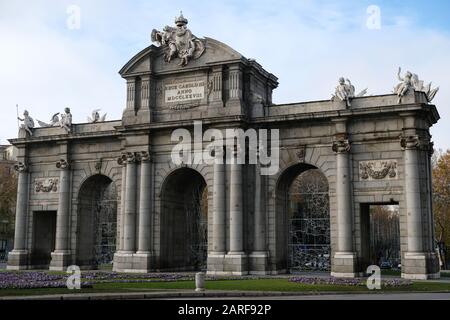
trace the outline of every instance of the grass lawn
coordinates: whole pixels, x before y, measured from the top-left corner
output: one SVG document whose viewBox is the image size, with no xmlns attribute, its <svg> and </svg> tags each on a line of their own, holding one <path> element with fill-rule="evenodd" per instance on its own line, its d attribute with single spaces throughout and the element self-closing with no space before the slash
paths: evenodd
<svg viewBox="0 0 450 320">
<path fill-rule="evenodd" d="M 292 292 L 317 293 L 320 292 L 371 292 L 375 293 L 384 292 L 424 292 L 428 291 L 435 292 L 450 292 L 450 283 L 428 282 L 414 282 L 411 286 L 391 288 L 384 288 L 380 291 L 370 291 L 364 286 L 324 285 L 316 285 L 302 284 L 290 282 L 286 279 L 263 279 L 259 280 L 218 280 L 206 282 L 206 289 L 211 290 L 228 290 L 251 291 L 269 291 Z M 140 291 L 162 291 L 180 289 L 189 289 L 194 290 L 195 286 L 194 281 L 176 281 L 172 282 L 129 283 L 106 283 L 96 284 L 91 288 L 79 290 L 70 290 L 63 288 L 33 289 L 0 289 L 0 296 L 44 295 L 51 294 L 97 293 L 114 293 Z"/>
</svg>

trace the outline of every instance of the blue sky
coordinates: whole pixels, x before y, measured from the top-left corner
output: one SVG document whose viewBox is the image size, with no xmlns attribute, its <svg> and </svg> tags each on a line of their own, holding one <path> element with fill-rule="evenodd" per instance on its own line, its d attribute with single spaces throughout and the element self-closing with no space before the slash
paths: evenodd
<svg viewBox="0 0 450 320">
<path fill-rule="evenodd" d="M 0 144 L 17 135 L 17 128 L 15 104 L 28 109 L 35 119 L 48 121 L 52 114 L 69 105 L 72 109 L 75 122 L 85 122 L 92 109 L 99 108 L 108 113 L 108 119 L 120 119 L 125 103 L 125 83 L 116 72 L 135 54 L 150 44 L 150 33 L 153 28 L 161 29 L 166 25 L 172 25 L 174 17 L 182 10 L 189 21 L 189 27 L 199 37 L 208 36 L 226 43 L 247 57 L 255 58 L 269 71 L 279 77 L 280 86 L 274 93 L 274 103 L 285 103 L 329 99 L 340 76 L 350 77 L 358 89 L 369 88 L 369 94 L 389 94 L 396 84 L 396 72 L 398 67 L 418 73 L 421 78 L 440 86 L 441 90 L 434 101 L 442 117 L 441 121 L 431 130 L 437 148 L 450 149 L 450 88 L 449 83 L 450 53 L 450 1 L 405 1 L 327 0 L 273 1 L 269 0 L 247 1 L 201 1 L 173 0 L 169 1 L 69 0 L 54 1 L 48 0 L 0 0 L 0 38 L 2 42 L 0 53 L 0 102 L 3 114 L 0 130 Z M 367 28 L 367 7 L 377 5 L 381 11 L 381 29 L 373 30 Z M 80 29 L 67 29 L 68 5 L 77 5 L 81 11 Z"/>
</svg>

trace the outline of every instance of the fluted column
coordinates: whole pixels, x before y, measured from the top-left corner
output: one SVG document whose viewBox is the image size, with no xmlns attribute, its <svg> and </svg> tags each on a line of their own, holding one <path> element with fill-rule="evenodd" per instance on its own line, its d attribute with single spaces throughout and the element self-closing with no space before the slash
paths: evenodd
<svg viewBox="0 0 450 320">
<path fill-rule="evenodd" d="M 131 78 L 127 80 L 127 109 L 133 110 L 134 112 L 135 108 L 135 93 L 136 89 L 135 86 L 136 82 L 135 78 Z"/>
<path fill-rule="evenodd" d="M 234 160 L 230 167 L 230 250 L 229 254 L 243 254 L 243 209 L 242 204 L 243 200 L 242 191 L 242 164 L 238 164 L 236 159 L 237 155 L 235 151 L 234 156 Z"/>
<path fill-rule="evenodd" d="M 139 215 L 139 225 L 138 252 L 139 254 L 150 253 L 151 227 L 151 201 L 152 197 L 151 182 L 151 162 L 150 156 L 148 152 L 142 152 L 140 155 L 141 164 L 140 177 L 140 192 Z"/>
<path fill-rule="evenodd" d="M 69 212 L 70 204 L 70 166 L 67 160 L 62 159 L 56 163 L 56 167 L 60 169 L 60 178 L 59 195 L 57 217 L 56 226 L 56 230 L 55 253 L 66 253 L 69 251 L 70 219 L 70 210 Z"/>
<path fill-rule="evenodd" d="M 125 154 L 126 160 L 126 176 L 125 197 L 124 224 L 124 242 L 123 251 L 130 253 L 135 252 L 136 246 L 135 240 L 136 236 L 136 211 L 137 203 L 136 205 L 137 175 L 136 177 L 137 172 L 136 157 L 134 153 L 130 152 Z"/>
</svg>

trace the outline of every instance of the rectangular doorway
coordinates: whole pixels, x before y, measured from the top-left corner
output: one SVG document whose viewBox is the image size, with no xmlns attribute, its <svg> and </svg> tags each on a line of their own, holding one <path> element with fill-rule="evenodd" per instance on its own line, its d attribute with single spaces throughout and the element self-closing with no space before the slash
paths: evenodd
<svg viewBox="0 0 450 320">
<path fill-rule="evenodd" d="M 395 203 L 379 204 L 361 204 L 361 252 L 363 259 L 364 267 L 371 265 L 378 265 L 381 269 L 394 270 L 400 269 L 401 260 L 400 237 L 399 205 Z"/>
<path fill-rule="evenodd" d="M 33 214 L 33 247 L 31 257 L 31 264 L 35 267 L 39 267 L 46 268 L 49 266 L 51 259 L 51 252 L 53 252 L 55 248 L 56 226 L 56 211 L 34 211 Z"/>
</svg>

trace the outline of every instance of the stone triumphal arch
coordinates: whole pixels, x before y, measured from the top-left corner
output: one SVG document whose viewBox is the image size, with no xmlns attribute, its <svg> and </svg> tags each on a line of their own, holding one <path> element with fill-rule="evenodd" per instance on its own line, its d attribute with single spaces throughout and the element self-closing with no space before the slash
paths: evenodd
<svg viewBox="0 0 450 320">
<path fill-rule="evenodd" d="M 433 278 L 439 276 L 439 265 L 434 250 L 434 239 L 430 163 L 433 148 L 429 128 L 439 120 L 437 109 L 431 102 L 436 92 L 408 71 L 393 94 L 370 96 L 355 93 L 355 88 L 348 80 L 340 79 L 332 100 L 277 105 L 272 102 L 272 91 L 278 87 L 278 79 L 252 59 L 248 59 L 214 38 L 196 38 L 187 27 L 187 20 L 181 16 L 176 21 L 176 26 L 152 31 L 152 39 L 155 43 L 137 54 L 119 71 L 126 84 L 127 99 L 122 119 L 108 122 L 95 110 L 88 123 L 73 124 L 70 108 L 35 129 L 28 113 L 18 138 L 10 140 L 19 150 L 17 169 L 19 178 L 14 249 L 8 257 L 8 269 L 48 268 L 52 270 L 63 270 L 74 263 L 86 268 L 95 268 L 104 263 L 113 263 L 113 269 L 120 272 L 142 272 L 168 270 L 206 270 L 210 274 L 276 274 L 311 268 L 330 270 L 333 276 L 355 277 L 367 269 L 367 208 L 371 205 L 398 205 L 402 275 L 407 278 Z M 170 137 L 175 129 L 183 128 L 194 134 L 193 122 L 202 120 L 203 130 L 216 129 L 223 131 L 230 128 L 279 130 L 279 164 L 275 174 L 262 176 L 260 164 L 173 162 L 170 154 L 177 142 Z"/>
</svg>

